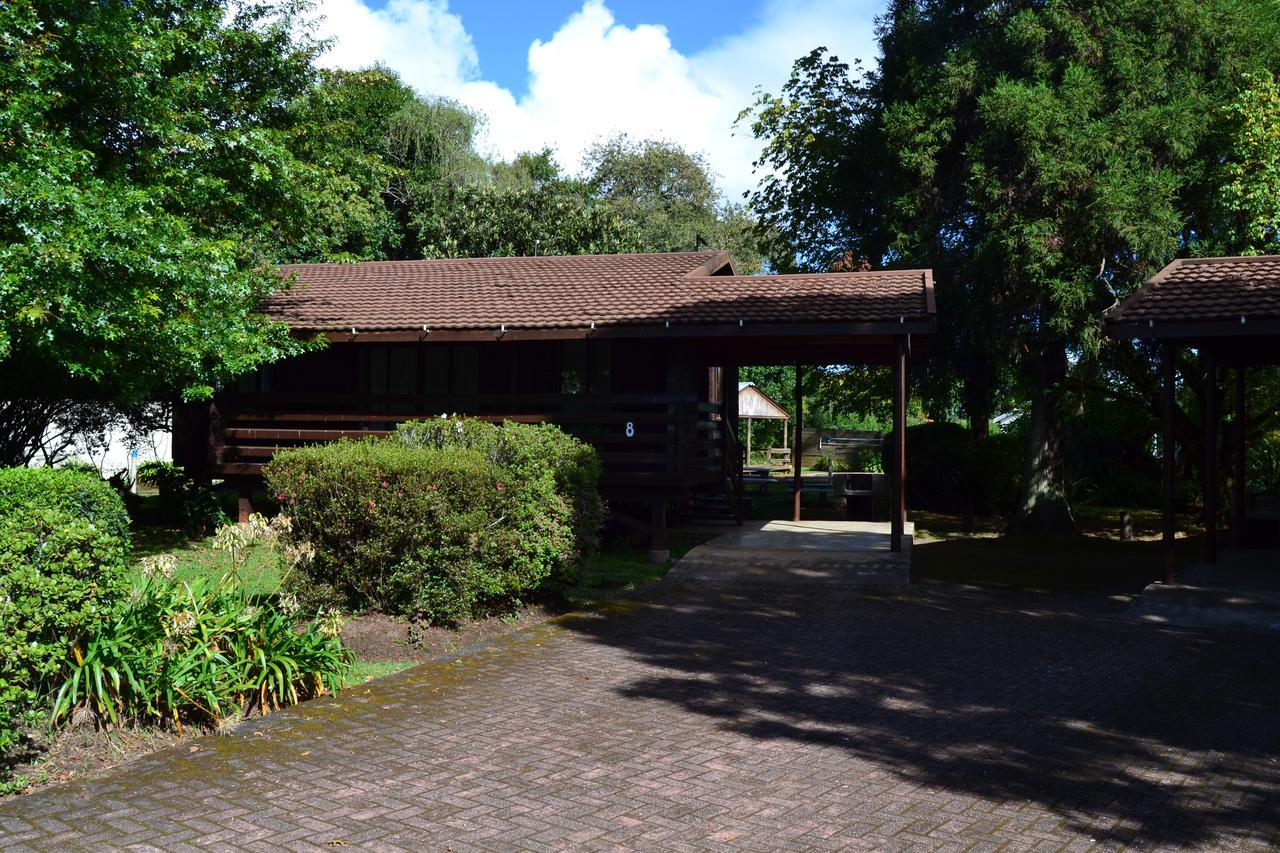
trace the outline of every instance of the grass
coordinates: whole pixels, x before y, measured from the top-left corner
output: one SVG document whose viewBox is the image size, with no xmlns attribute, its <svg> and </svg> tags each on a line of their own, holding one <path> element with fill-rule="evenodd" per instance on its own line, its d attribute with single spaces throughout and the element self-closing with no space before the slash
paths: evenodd
<svg viewBox="0 0 1280 853">
<path fill-rule="evenodd" d="M 229 553 L 212 548 L 212 539 L 191 539 L 180 529 L 141 527 L 133 531 L 134 562 L 131 568 L 136 578 L 141 576 L 141 562 L 144 558 L 164 553 L 172 554 L 177 560 L 174 576 L 181 581 L 201 577 L 219 577 L 234 567 Z M 275 593 L 281 582 L 280 562 L 270 549 L 259 543 L 251 543 L 246 550 L 247 557 L 240 575 L 251 596 L 266 596 Z"/>
<path fill-rule="evenodd" d="M 399 660 L 395 661 L 357 661 L 348 677 L 346 686 L 363 683 L 401 671 L 415 665 L 416 661 L 406 660 Z"/>
<path fill-rule="evenodd" d="M 973 533 L 965 534 L 959 515 L 925 512 L 911 512 L 917 535 L 913 551 L 913 576 L 919 579 L 1047 592 L 1135 594 L 1150 582 L 1163 576 L 1163 553 L 1160 540 L 1161 516 L 1159 509 L 1127 509 L 1133 520 L 1135 541 L 1121 541 L 1119 534 L 1121 507 L 1077 505 L 1072 508 L 1081 536 L 1069 540 L 1002 535 L 1006 523 L 999 517 L 975 519 Z M 1175 541 L 1179 566 L 1198 561 L 1203 544 L 1200 535 L 1187 535 Z M 1179 531 L 1195 531 L 1199 524 L 1194 515 L 1180 515 L 1174 524 Z"/>
<path fill-rule="evenodd" d="M 575 585 L 563 593 L 564 603 L 574 608 L 589 606 L 625 593 L 660 579 L 670 567 L 671 561 L 658 564 L 651 563 L 645 550 L 616 549 L 599 552 L 590 562 Z M 147 557 L 167 553 L 177 558 L 175 576 L 179 579 L 193 579 L 197 577 L 218 577 L 233 567 L 230 554 L 212 548 L 212 539 L 189 539 L 181 529 L 142 527 L 133 532 L 134 552 L 133 572 L 136 578 L 141 576 L 141 561 Z M 256 543 L 248 546 L 246 563 L 240 572 L 251 594 L 266 596 L 273 594 L 281 584 L 280 563 L 269 547 Z M 414 666 L 415 660 L 358 660 L 348 680 L 348 685 L 359 684 Z M 673 557 L 677 559 L 701 540 L 695 539 L 684 540 L 677 536 L 670 543 Z"/>
</svg>

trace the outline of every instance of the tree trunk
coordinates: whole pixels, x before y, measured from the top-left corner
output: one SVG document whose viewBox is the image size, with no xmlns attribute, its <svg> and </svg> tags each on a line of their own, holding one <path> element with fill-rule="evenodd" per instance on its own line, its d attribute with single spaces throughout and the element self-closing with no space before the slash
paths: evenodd
<svg viewBox="0 0 1280 853">
<path fill-rule="evenodd" d="M 962 532 L 969 534 L 975 531 L 975 518 L 978 513 L 986 514 L 991 511 L 984 496 L 989 492 L 983 487 L 980 495 L 976 485 L 979 478 L 986 476 L 986 472 L 978 470 L 974 462 L 982 445 L 988 437 L 991 411 L 989 384 L 985 374 L 979 376 L 971 374 L 965 381 L 966 413 L 969 419 L 968 449 L 969 461 L 965 474 L 971 485 L 964 493 L 962 520 Z"/>
<path fill-rule="evenodd" d="M 1066 349 L 1062 343 L 1056 343 L 1034 356 L 1031 370 L 1032 398 L 1027 451 L 1017 512 L 1009 525 L 1009 532 L 1064 537 L 1079 535 L 1065 494 L 1063 398 L 1067 367 Z"/>
</svg>

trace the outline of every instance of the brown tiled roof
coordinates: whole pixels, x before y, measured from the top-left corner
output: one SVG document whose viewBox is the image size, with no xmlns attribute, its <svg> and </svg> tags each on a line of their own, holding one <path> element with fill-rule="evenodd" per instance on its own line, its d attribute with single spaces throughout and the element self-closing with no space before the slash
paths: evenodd
<svg viewBox="0 0 1280 853">
<path fill-rule="evenodd" d="M 1161 325 L 1223 321 L 1239 323 L 1242 316 L 1247 322 L 1280 320 L 1280 257 L 1274 256 L 1186 259 L 1175 260 L 1106 315 L 1109 324 Z"/>
<path fill-rule="evenodd" d="M 284 265 L 280 274 L 297 279 L 293 288 L 270 297 L 265 311 L 299 329 L 322 331 L 357 329 L 361 331 L 459 330 L 584 328 L 590 325 L 719 324 L 870 323 L 928 319 L 934 315 L 931 275 L 925 270 L 770 276 L 735 276 L 728 252 L 681 253 L 432 260 Z"/>
</svg>

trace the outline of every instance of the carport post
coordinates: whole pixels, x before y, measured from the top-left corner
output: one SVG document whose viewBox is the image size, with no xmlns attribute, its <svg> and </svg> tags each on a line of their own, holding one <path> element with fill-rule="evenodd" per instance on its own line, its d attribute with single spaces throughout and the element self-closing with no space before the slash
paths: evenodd
<svg viewBox="0 0 1280 853">
<path fill-rule="evenodd" d="M 908 339 L 905 335 L 896 338 L 896 351 L 893 364 L 893 445 L 891 457 L 892 468 L 891 477 L 891 552 L 901 552 L 906 512 L 905 495 L 906 460 L 905 456 L 906 394 Z"/>
<path fill-rule="evenodd" d="M 1246 369 L 1243 363 L 1237 363 L 1234 372 L 1234 387 L 1233 463 L 1232 515 L 1231 544 L 1233 548 L 1242 548 L 1245 542 L 1246 486 L 1246 453 L 1245 449 L 1247 408 L 1246 397 Z"/>
<path fill-rule="evenodd" d="M 1174 430 L 1176 351 L 1173 344 L 1168 343 L 1162 348 L 1160 369 L 1162 381 L 1161 423 L 1162 481 L 1162 548 L 1164 556 L 1164 581 L 1167 585 L 1176 583 L 1174 511 L 1175 465 Z"/>
<path fill-rule="evenodd" d="M 795 392 L 794 399 L 795 423 L 793 432 L 794 448 L 792 455 L 793 479 L 793 521 L 797 522 L 801 520 L 802 467 L 803 393 L 802 389 L 803 369 L 798 363 L 795 367 Z"/>
<path fill-rule="evenodd" d="M 1217 390 L 1218 381 L 1216 359 L 1212 351 L 1202 350 L 1202 356 L 1206 372 L 1206 384 L 1204 396 L 1203 428 L 1204 432 L 1203 462 L 1205 545 L 1205 562 L 1215 564 L 1217 560 L 1217 417 Z"/>
</svg>

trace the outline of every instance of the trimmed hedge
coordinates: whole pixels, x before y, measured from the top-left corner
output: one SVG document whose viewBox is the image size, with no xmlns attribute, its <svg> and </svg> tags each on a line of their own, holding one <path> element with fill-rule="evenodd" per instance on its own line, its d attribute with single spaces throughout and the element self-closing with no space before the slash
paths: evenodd
<svg viewBox="0 0 1280 853">
<path fill-rule="evenodd" d="M 0 755 L 12 748 L 27 717 L 38 711 L 74 662 L 73 653 L 98 624 L 116 617 L 128 594 L 126 541 L 102 526 L 62 510 L 43 508 L 15 508 L 11 502 L 8 514 L 0 517 Z"/>
<path fill-rule="evenodd" d="M 550 424 L 527 424 L 507 420 L 499 425 L 479 420 L 459 418 L 441 418 L 428 421 L 405 422 L 398 426 L 397 435 L 409 446 L 442 450 L 457 448 L 477 451 L 494 464 L 508 469 L 522 482 L 550 476 L 556 492 L 567 504 L 572 516 L 573 549 L 558 566 L 555 574 L 557 580 L 572 580 L 598 548 L 605 511 L 598 488 L 602 468 L 596 449 Z"/>
<path fill-rule="evenodd" d="M 293 536 L 313 547 L 315 559 L 300 567 L 294 590 L 313 603 L 337 601 L 354 608 L 371 607 L 447 625 L 509 607 L 550 580 L 569 576 L 595 545 L 595 529 L 585 529 L 599 520 L 600 500 L 582 492 L 587 478 L 598 472 L 598 462 L 579 475 L 566 470 L 577 449 L 543 430 L 522 431 L 523 441 L 509 433 L 493 442 L 475 422 L 442 421 L 456 436 L 449 441 L 423 429 L 414 435 L 327 444 L 279 452 L 263 471 L 271 491 L 293 520 Z M 574 511 L 577 504 L 596 514 L 584 519 Z M 571 498 L 557 490 L 559 482 L 576 491 Z"/>
<path fill-rule="evenodd" d="M 22 468 L 0 469 L 0 517 L 17 514 L 29 516 L 41 510 L 53 510 L 87 521 L 128 544 L 130 520 L 126 507 L 118 492 L 97 474 L 80 468 Z"/>
</svg>

